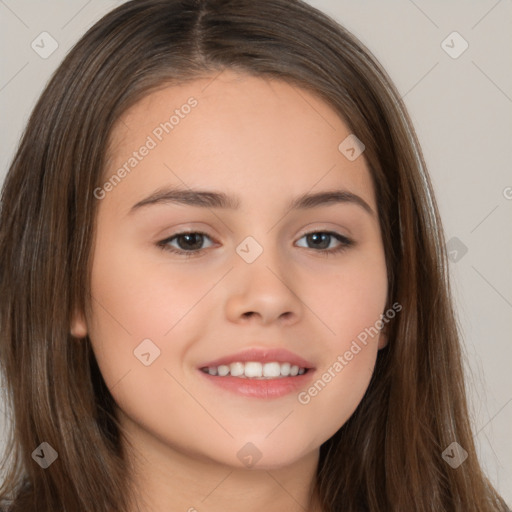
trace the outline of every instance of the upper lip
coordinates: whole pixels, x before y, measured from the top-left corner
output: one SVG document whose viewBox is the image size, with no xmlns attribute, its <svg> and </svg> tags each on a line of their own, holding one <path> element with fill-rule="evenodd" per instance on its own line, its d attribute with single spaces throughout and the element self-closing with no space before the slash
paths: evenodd
<svg viewBox="0 0 512 512">
<path fill-rule="evenodd" d="M 235 362 L 259 362 L 263 363 L 272 362 L 285 363 L 287 362 L 300 367 L 300 368 L 313 369 L 313 364 L 305 359 L 290 351 L 285 349 L 274 349 L 253 348 L 219 358 L 201 365 L 200 368 L 213 367 L 217 367 L 223 365 L 229 365 Z"/>
</svg>

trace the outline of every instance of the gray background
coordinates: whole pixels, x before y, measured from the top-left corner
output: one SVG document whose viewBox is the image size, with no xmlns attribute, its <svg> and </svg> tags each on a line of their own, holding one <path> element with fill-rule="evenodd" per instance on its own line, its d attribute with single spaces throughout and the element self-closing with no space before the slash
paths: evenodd
<svg viewBox="0 0 512 512">
<path fill-rule="evenodd" d="M 512 219 L 512 73 L 510 56 L 512 47 L 512 4 L 511 0 L 459 1 L 396 0 L 383 2 L 376 0 L 310 0 L 311 4 L 330 15 L 359 37 L 384 65 L 403 96 L 419 136 L 440 207 L 452 260 L 450 264 L 452 283 L 467 362 L 468 390 L 477 447 L 486 472 L 508 502 L 512 504 L 512 444 L 510 440 L 512 421 L 512 380 L 510 368 L 512 357 L 512 241 L 510 223 Z M 40 2 L 25 0 L 0 0 L 0 50 L 1 60 L 0 93 L 1 124 L 0 181 L 4 177 L 29 114 L 46 82 L 70 48 L 88 28 L 104 14 L 122 2 L 113 0 L 55 0 Z M 30 45 L 45 30 L 59 43 L 56 51 L 44 60 Z M 456 30 L 470 46 L 457 58 L 449 57 L 444 48 L 449 44 L 455 53 L 463 47 L 460 40 L 445 39 Z M 5 411 L 0 409 L 0 420 Z"/>
</svg>

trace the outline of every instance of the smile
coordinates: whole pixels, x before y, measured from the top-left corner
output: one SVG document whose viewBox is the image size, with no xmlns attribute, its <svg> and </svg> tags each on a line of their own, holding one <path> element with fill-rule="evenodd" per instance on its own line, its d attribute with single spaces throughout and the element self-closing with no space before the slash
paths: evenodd
<svg viewBox="0 0 512 512">
<path fill-rule="evenodd" d="M 288 362 L 281 363 L 277 362 L 269 362 L 265 363 L 249 361 L 250 362 L 234 362 L 229 365 L 221 365 L 201 368 L 202 371 L 210 375 L 215 376 L 224 377 L 228 376 L 242 378 L 263 379 L 275 379 L 283 377 L 293 377 L 306 373 L 307 369 Z"/>
</svg>

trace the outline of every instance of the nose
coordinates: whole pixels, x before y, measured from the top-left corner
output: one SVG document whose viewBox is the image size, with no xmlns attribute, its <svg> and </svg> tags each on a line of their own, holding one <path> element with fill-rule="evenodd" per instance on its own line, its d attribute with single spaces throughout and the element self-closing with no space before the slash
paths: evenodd
<svg viewBox="0 0 512 512">
<path fill-rule="evenodd" d="M 250 264 L 243 261 L 237 267 L 231 278 L 232 286 L 230 290 L 226 305 L 226 315 L 231 322 L 240 323 L 255 322 L 266 325 L 277 322 L 281 324 L 290 325 L 298 321 L 302 314 L 304 306 L 297 293 L 292 287 L 293 276 L 290 269 L 284 270 L 284 264 L 277 264 L 277 258 L 263 257 L 267 250 L 257 260 Z"/>
</svg>

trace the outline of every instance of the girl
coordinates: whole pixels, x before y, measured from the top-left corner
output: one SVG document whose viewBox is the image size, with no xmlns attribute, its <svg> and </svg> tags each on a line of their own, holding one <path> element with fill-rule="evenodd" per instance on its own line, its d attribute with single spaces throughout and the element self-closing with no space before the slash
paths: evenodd
<svg viewBox="0 0 512 512">
<path fill-rule="evenodd" d="M 330 18 L 300 0 L 136 0 L 120 6 L 94 25 L 64 59 L 37 103 L 4 184 L 0 222 L 0 356 L 13 419 L 0 502 L 8 511 L 257 511 L 503 511 L 508 509 L 480 469 L 469 424 L 459 343 L 449 289 L 443 231 L 421 150 L 402 101 L 384 70 L 358 40 Z"/>
</svg>

